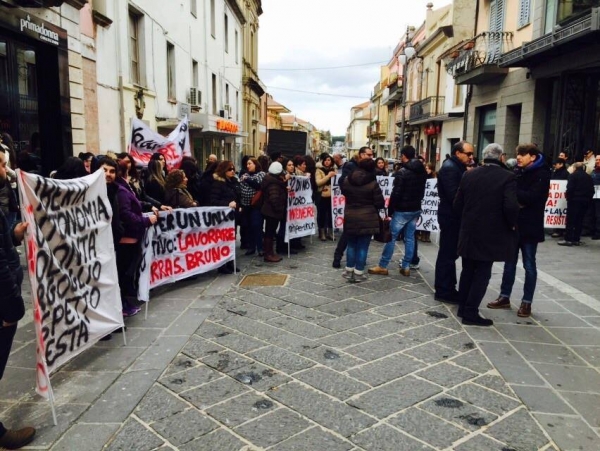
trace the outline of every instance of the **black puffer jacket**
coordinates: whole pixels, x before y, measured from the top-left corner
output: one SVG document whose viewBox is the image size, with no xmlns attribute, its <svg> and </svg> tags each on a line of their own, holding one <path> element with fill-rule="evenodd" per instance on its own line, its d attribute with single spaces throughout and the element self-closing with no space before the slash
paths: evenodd
<svg viewBox="0 0 600 451">
<path fill-rule="evenodd" d="M 594 184 L 591 176 L 586 173 L 584 169 L 576 169 L 569 177 L 567 184 L 566 197 L 568 202 L 574 201 L 577 202 L 591 202 L 594 194 Z"/>
<path fill-rule="evenodd" d="M 438 182 L 437 186 L 440 199 L 440 203 L 438 209 L 438 220 L 443 228 L 443 222 L 453 220 L 460 221 L 460 218 L 455 216 L 453 209 L 453 203 L 463 175 L 466 171 L 466 167 L 456 156 L 452 156 L 444 162 L 438 173 Z"/>
<path fill-rule="evenodd" d="M 240 207 L 240 190 L 239 181 L 235 178 L 226 179 L 221 177 L 215 173 L 213 176 L 213 182 L 210 188 L 210 206 L 229 206 L 230 202 L 235 201 Z"/>
<path fill-rule="evenodd" d="M 261 185 L 263 204 L 260 212 L 266 217 L 282 220 L 286 220 L 287 200 L 287 182 L 276 176 L 269 173 L 265 175 Z"/>
<path fill-rule="evenodd" d="M 384 198 L 378 183 L 377 184 L 375 173 L 370 173 L 360 168 L 355 170 L 345 179 L 342 187 L 342 191 L 345 195 L 344 232 L 348 235 L 371 235 L 379 232 L 378 210 L 384 208 L 385 204 Z"/>
<path fill-rule="evenodd" d="M 423 163 L 417 159 L 412 159 L 405 164 L 399 172 L 395 175 L 393 187 L 389 202 L 388 213 L 390 216 L 395 212 L 412 212 L 421 210 L 421 202 L 424 196 L 427 176 Z"/>
</svg>

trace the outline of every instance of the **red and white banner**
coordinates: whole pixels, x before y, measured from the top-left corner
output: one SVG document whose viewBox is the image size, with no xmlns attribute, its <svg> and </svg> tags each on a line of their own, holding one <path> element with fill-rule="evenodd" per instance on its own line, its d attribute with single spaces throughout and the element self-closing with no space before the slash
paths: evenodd
<svg viewBox="0 0 600 451">
<path fill-rule="evenodd" d="M 567 181 L 565 180 L 551 180 L 550 187 L 545 207 L 544 224 L 544 228 L 552 228 L 563 229 L 566 227 L 567 205 L 566 193 Z"/>
<path fill-rule="evenodd" d="M 199 208 L 176 209 L 171 212 L 160 211 L 157 223 L 147 229 L 142 245 L 142 260 L 140 267 L 139 287 L 138 296 L 140 300 L 148 302 L 150 289 L 218 268 L 227 262 L 235 260 L 235 211 L 227 207 L 197 207 Z"/>
<path fill-rule="evenodd" d="M 131 139 L 128 146 L 128 152 L 138 165 L 147 166 L 150 159 L 153 154 L 158 152 L 164 155 L 168 169 L 178 168 L 182 160 L 183 156 L 191 156 L 189 137 L 189 127 L 187 115 L 169 135 L 165 137 L 153 131 L 143 122 L 136 118 L 132 119 Z"/>
<path fill-rule="evenodd" d="M 288 243 L 290 239 L 316 234 L 316 225 L 315 206 L 312 197 L 313 193 L 309 177 L 293 176 L 288 182 L 287 215 L 285 235 L 284 241 Z"/>
<path fill-rule="evenodd" d="M 33 302 L 33 313 L 36 336 L 36 358 L 37 392 L 48 399 L 52 399 L 49 375 L 59 367 L 95 343 L 105 335 L 123 326 L 122 310 L 111 224 L 113 213 L 107 195 L 104 171 L 98 170 L 93 174 L 80 178 L 68 180 L 57 180 L 43 177 L 18 170 L 19 186 L 22 204 L 23 219 L 29 223 L 26 239 L 28 266 Z"/>
</svg>

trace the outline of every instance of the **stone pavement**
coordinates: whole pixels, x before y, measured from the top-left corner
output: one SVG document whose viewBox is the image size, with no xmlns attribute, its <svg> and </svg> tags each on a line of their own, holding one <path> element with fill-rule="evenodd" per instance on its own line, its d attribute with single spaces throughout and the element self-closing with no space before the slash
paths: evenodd
<svg viewBox="0 0 600 451">
<path fill-rule="evenodd" d="M 576 291 L 549 273 L 541 273 L 532 320 L 521 321 L 513 311 L 491 312 L 498 325 L 491 329 L 463 328 L 452 314 L 452 309 L 433 300 L 430 285 L 436 246 L 421 245 L 422 269 L 408 278 L 397 275 L 371 276 L 368 282 L 350 286 L 341 277 L 341 271 L 330 268 L 333 244 L 316 242 L 305 252 L 274 266 L 262 263 L 261 259 L 239 258 L 244 274 L 273 272 L 289 275 L 285 287 L 237 287 L 240 277 L 208 275 L 153 292 L 148 321 L 141 315 L 128 320 L 128 347 L 117 336 L 80 355 L 51 378 L 58 402 L 59 427 L 52 427 L 49 406 L 33 393 L 33 329 L 30 323 L 20 328 L 0 393 L 0 417 L 7 425 L 31 423 L 40 429 L 32 448 L 59 450 L 141 450 L 164 449 L 197 450 L 451 450 L 541 450 L 600 449 L 598 411 L 600 341 L 597 337 L 600 314 L 588 293 Z M 597 263 L 593 246 L 556 251 L 550 242 L 539 253 L 554 263 L 572 252 L 572 263 L 584 261 L 575 251 L 585 249 L 588 260 L 578 271 L 592 277 Z M 487 299 L 494 298 L 502 268 L 497 266 Z M 370 250 L 370 264 L 376 264 L 382 246 L 374 242 Z"/>
</svg>

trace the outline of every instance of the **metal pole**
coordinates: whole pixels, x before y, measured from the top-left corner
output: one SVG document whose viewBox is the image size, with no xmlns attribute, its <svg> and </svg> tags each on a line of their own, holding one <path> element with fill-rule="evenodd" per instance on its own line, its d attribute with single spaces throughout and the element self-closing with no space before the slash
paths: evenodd
<svg viewBox="0 0 600 451">
<path fill-rule="evenodd" d="M 404 148 L 405 138 L 405 129 L 406 113 L 405 109 L 406 97 L 406 78 L 407 60 L 402 66 L 403 70 L 402 77 L 402 104 L 401 102 L 402 112 L 401 134 L 400 141 L 400 149 Z"/>
</svg>

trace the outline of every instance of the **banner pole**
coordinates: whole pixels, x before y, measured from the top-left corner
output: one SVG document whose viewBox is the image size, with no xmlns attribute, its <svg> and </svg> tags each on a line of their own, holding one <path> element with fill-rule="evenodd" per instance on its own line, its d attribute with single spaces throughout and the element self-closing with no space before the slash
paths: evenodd
<svg viewBox="0 0 600 451">
<path fill-rule="evenodd" d="M 122 331 L 123 338 L 124 344 L 124 346 L 127 346 L 126 333 L 126 328 L 123 322 Z"/>
<path fill-rule="evenodd" d="M 291 250 L 290 252 L 291 244 L 291 240 L 288 240 L 288 259 L 292 258 L 291 257 Z"/>
<path fill-rule="evenodd" d="M 147 320 L 148 316 L 148 303 L 150 302 L 145 302 L 145 315 L 144 320 Z"/>
<path fill-rule="evenodd" d="M 54 396 L 51 387 L 49 393 L 49 398 L 51 409 L 53 420 L 54 426 L 58 425 L 54 400 Z M 48 384 L 50 388 L 49 378 L 48 376 Z"/>
</svg>

